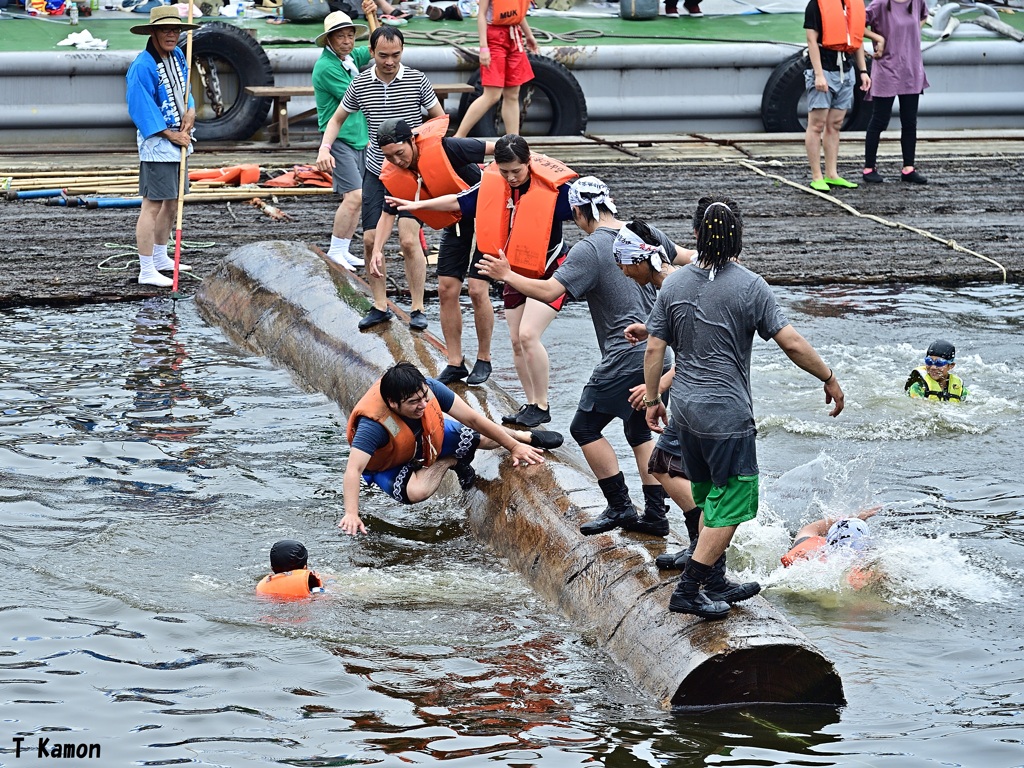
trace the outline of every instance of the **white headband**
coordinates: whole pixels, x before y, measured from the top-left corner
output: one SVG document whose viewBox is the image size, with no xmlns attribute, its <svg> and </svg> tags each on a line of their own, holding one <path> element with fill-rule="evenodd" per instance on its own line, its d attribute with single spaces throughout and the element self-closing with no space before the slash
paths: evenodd
<svg viewBox="0 0 1024 768">
<path fill-rule="evenodd" d="M 595 221 L 599 218 L 598 204 L 602 204 L 613 214 L 618 211 L 612 201 L 609 188 L 599 178 L 588 176 L 576 180 L 570 186 L 568 192 L 568 199 L 571 206 L 582 208 L 589 203 Z"/>
<path fill-rule="evenodd" d="M 658 254 L 661 260 L 666 259 L 667 255 L 663 246 L 659 245 L 655 246 L 647 243 L 638 235 L 625 225 L 619 231 L 613 245 L 613 255 L 617 264 L 624 266 L 645 262 L 652 259 L 653 254 Z"/>
</svg>

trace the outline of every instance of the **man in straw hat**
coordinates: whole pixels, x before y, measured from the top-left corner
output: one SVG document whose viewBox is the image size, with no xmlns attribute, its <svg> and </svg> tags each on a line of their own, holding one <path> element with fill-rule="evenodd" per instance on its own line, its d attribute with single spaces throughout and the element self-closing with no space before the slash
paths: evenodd
<svg viewBox="0 0 1024 768">
<path fill-rule="evenodd" d="M 369 138 L 365 117 L 359 112 L 347 120 L 329 150 L 334 159 L 333 190 L 343 197 L 334 216 L 330 249 L 326 256 L 350 272 L 357 266 L 363 266 L 364 261 L 350 253 L 349 246 L 359 220 L 362 202 L 362 180 L 365 163 L 365 151 Z M 324 19 L 324 32 L 316 37 L 316 44 L 324 50 L 313 67 L 312 82 L 315 91 L 319 128 L 323 133 L 330 118 L 334 114 L 353 79 L 371 59 L 369 48 L 364 46 L 355 47 L 355 42 L 366 35 L 368 27 L 355 22 L 343 11 L 334 11 Z"/>
<path fill-rule="evenodd" d="M 167 256 L 167 242 L 173 225 L 179 188 L 181 146 L 192 152 L 191 131 L 195 123 L 194 101 L 187 91 L 188 67 L 185 56 L 177 46 L 180 33 L 185 30 L 196 29 L 198 25 L 183 22 L 174 6 L 162 6 L 151 10 L 148 24 L 132 26 L 131 33 L 150 36 L 145 50 L 136 57 L 126 74 L 128 111 L 137 128 L 137 141 L 140 159 L 139 188 L 143 201 L 136 229 L 136 237 L 140 263 L 139 284 L 171 288 L 173 281 L 159 272 L 173 269 L 173 260 Z M 179 270 L 188 271 L 192 268 L 180 263 Z"/>
</svg>

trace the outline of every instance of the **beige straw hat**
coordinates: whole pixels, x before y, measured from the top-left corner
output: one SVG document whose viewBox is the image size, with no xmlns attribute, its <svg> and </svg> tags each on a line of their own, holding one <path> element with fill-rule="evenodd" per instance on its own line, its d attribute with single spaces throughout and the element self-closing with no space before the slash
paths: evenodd
<svg viewBox="0 0 1024 768">
<path fill-rule="evenodd" d="M 333 32 L 348 27 L 352 27 L 356 29 L 356 38 L 359 39 L 366 35 L 368 28 L 366 25 L 353 22 L 350 16 L 341 11 L 335 11 L 327 15 L 324 21 L 324 32 L 317 36 L 315 40 L 316 44 L 320 47 L 325 47 L 328 36 Z"/>
<path fill-rule="evenodd" d="M 184 31 L 198 29 L 200 24 L 190 24 L 185 20 L 181 18 L 175 6 L 160 6 L 150 10 L 149 24 L 137 25 L 130 28 L 131 33 L 139 35 L 148 35 L 163 27 L 176 27 Z"/>
</svg>

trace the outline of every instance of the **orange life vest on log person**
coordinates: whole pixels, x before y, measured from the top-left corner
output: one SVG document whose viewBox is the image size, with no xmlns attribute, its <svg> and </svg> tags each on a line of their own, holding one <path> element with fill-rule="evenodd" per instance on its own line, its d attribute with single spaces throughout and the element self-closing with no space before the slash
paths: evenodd
<svg viewBox="0 0 1024 768">
<path fill-rule="evenodd" d="M 449 115 L 443 115 L 425 122 L 416 130 L 413 139 L 416 143 L 418 153 L 417 168 L 418 173 L 408 169 L 402 169 L 385 159 L 379 178 L 389 193 L 396 197 L 410 200 L 429 199 L 450 194 L 457 194 L 469 188 L 468 184 L 460 177 L 452 165 L 442 145 L 449 123 Z M 433 229 L 442 229 L 458 222 L 461 217 L 461 212 L 419 210 L 415 212 L 415 216 Z"/>
<path fill-rule="evenodd" d="M 323 584 L 322 580 L 316 572 L 308 569 L 297 569 L 292 571 L 270 574 L 257 584 L 256 590 L 257 594 L 283 598 L 301 598 L 310 596 L 312 588 L 321 588 Z"/>
<path fill-rule="evenodd" d="M 476 218 L 477 247 L 483 252 L 494 255 L 503 250 L 512 270 L 526 277 L 539 278 L 545 274 L 549 243 L 558 195 L 558 188 L 563 184 L 578 177 L 577 173 L 559 161 L 533 152 L 530 158 L 530 182 L 528 191 L 520 196 L 512 211 L 513 191 L 501 174 L 497 163 L 490 163 L 483 173 L 478 194 Z"/>
<path fill-rule="evenodd" d="M 846 53 L 853 53 L 861 48 L 865 30 L 866 13 L 863 0 L 818 0 L 822 24 L 822 36 L 819 44 L 825 48 Z"/>
<path fill-rule="evenodd" d="M 529 0 L 493 0 L 491 5 L 492 17 L 491 24 L 498 26 L 514 26 L 520 24 L 526 17 L 529 6 Z"/>
<path fill-rule="evenodd" d="M 380 393 L 380 379 L 378 379 L 356 405 L 350 415 L 347 427 L 347 440 L 351 446 L 355 435 L 358 419 L 362 417 L 370 418 L 382 425 L 390 437 L 389 444 L 373 453 L 364 470 L 370 472 L 384 470 L 404 464 L 416 457 L 417 442 L 415 434 L 405 421 L 388 406 Z M 434 463 L 442 448 L 444 436 L 444 416 L 435 396 L 428 402 L 421 421 L 423 429 L 423 466 L 429 466 Z"/>
</svg>

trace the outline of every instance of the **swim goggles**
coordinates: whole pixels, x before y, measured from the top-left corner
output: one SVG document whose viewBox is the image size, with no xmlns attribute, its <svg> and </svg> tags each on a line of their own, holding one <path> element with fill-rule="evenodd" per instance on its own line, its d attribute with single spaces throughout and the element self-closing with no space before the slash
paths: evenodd
<svg viewBox="0 0 1024 768">
<path fill-rule="evenodd" d="M 944 367 L 954 363 L 954 361 L 937 357 L 925 356 L 924 361 L 926 366 Z"/>
</svg>

